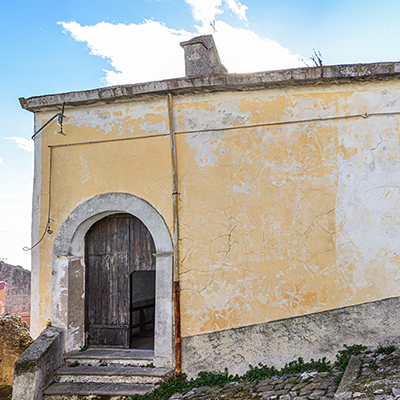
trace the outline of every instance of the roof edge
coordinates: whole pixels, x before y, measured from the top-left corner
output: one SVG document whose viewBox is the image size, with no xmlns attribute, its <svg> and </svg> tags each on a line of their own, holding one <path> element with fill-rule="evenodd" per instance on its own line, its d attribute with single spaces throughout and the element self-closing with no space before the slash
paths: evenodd
<svg viewBox="0 0 400 400">
<path fill-rule="evenodd" d="M 170 92 L 178 94 L 200 92 L 253 90 L 264 88 L 318 84 L 328 84 L 332 82 L 361 80 L 366 81 L 389 79 L 400 77 L 400 62 L 380 62 L 382 63 L 356 64 L 350 64 L 316 67 L 310 67 L 241 74 L 224 74 L 194 77 L 187 77 L 142 83 L 113 86 L 83 91 L 79 91 L 31 97 L 26 99 L 22 97 L 19 100 L 22 108 L 32 112 L 59 107 L 64 103 L 70 106 L 74 106 L 104 102 L 124 101 L 145 95 L 158 95 Z"/>
</svg>

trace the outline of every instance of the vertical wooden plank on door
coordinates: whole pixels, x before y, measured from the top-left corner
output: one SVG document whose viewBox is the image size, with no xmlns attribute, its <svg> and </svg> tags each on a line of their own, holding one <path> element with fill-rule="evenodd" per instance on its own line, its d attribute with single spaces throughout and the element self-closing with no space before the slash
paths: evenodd
<svg viewBox="0 0 400 400">
<path fill-rule="evenodd" d="M 86 235 L 86 246 L 85 250 L 86 262 L 86 331 L 88 335 L 87 344 L 91 346 L 98 346 L 129 347 L 129 298 L 130 294 L 129 289 L 129 222 L 131 216 L 119 214 L 102 219 L 92 226 Z"/>
<path fill-rule="evenodd" d="M 128 214 L 117 214 L 102 219 L 92 226 L 86 234 L 85 243 L 86 272 L 85 329 L 88 336 L 86 343 L 90 346 L 129 347 L 132 343 L 132 337 L 139 329 L 131 327 L 140 321 L 139 313 L 146 322 L 145 328 L 154 329 L 154 314 L 155 292 L 155 247 L 153 239 L 148 229 L 140 220 Z M 137 276 L 135 293 L 131 292 L 133 288 L 132 274 L 136 271 L 141 271 Z M 138 307 L 145 306 L 140 312 L 135 311 L 131 312 L 132 308 Z"/>
</svg>

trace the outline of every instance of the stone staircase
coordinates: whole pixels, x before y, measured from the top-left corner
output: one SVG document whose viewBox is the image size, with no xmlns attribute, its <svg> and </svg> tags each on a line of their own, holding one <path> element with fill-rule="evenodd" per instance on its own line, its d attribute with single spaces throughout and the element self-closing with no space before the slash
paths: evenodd
<svg viewBox="0 0 400 400">
<path fill-rule="evenodd" d="M 148 393 L 154 389 L 156 383 L 172 375 L 174 370 L 166 368 L 153 368 L 154 351 L 150 350 L 105 349 L 89 349 L 85 351 L 67 355 L 64 359 L 65 364 L 55 372 L 54 381 L 44 392 L 44 400 L 59 400 L 98 399 L 107 400 L 128 399 L 130 395 Z"/>
</svg>

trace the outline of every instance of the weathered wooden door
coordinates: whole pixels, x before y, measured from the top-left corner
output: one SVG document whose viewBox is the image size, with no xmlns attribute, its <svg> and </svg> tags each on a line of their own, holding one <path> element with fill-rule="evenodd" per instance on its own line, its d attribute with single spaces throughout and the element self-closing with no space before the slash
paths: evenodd
<svg viewBox="0 0 400 400">
<path fill-rule="evenodd" d="M 85 329 L 88 346 L 100 346 L 129 348 L 131 343 L 131 335 L 132 327 L 131 315 L 132 299 L 135 295 L 132 291 L 131 276 L 134 271 L 155 271 L 155 259 L 153 255 L 155 251 L 154 242 L 150 233 L 144 224 L 138 219 L 129 214 L 117 214 L 105 218 L 94 224 L 86 234 L 85 243 L 86 276 L 85 297 Z"/>
</svg>

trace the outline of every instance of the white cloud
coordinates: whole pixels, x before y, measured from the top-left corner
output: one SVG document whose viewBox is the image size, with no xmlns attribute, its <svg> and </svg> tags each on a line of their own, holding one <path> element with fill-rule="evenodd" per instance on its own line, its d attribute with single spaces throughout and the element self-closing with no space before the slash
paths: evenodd
<svg viewBox="0 0 400 400">
<path fill-rule="evenodd" d="M 203 27 L 207 26 L 215 19 L 216 15 L 221 14 L 226 10 L 230 10 L 239 18 L 243 20 L 247 21 L 246 14 L 247 6 L 243 5 L 237 0 L 185 0 L 186 3 L 189 4 L 192 10 L 193 19 L 202 23 Z"/>
<path fill-rule="evenodd" d="M 227 67 L 229 72 L 235 72 L 240 73 L 301 67 L 305 66 L 300 55 L 294 54 L 276 42 L 259 36 L 255 32 L 248 29 L 235 28 L 226 23 L 221 21 L 216 21 L 216 33 L 213 34 L 222 63 Z"/>
<path fill-rule="evenodd" d="M 25 138 L 20 137 L 16 136 L 12 136 L 14 137 L 6 137 L 5 139 L 11 140 L 18 145 L 16 146 L 29 152 L 33 152 L 34 150 L 34 145 L 32 141 Z"/>
<path fill-rule="evenodd" d="M 230 10 L 239 18 L 246 21 L 246 13 L 247 7 L 236 0 L 185 0 L 192 8 L 193 18 L 203 24 L 196 27 L 197 32 L 171 29 L 161 22 L 146 20 L 140 24 L 116 24 L 101 22 L 93 26 L 82 26 L 76 22 L 59 22 L 63 27 L 65 33 L 69 33 L 76 40 L 87 43 L 92 54 L 109 59 L 115 71 L 105 70 L 105 83 L 112 85 L 143 82 L 184 76 L 184 62 L 183 49 L 179 46 L 179 42 L 187 40 L 200 34 L 213 33 L 209 22 L 217 15 Z M 300 55 L 293 54 L 276 42 L 261 37 L 249 29 L 236 28 L 222 21 L 216 21 L 216 32 L 214 36 L 222 63 L 227 67 L 229 72 L 250 72 L 299 67 L 305 66 Z"/>
<path fill-rule="evenodd" d="M 76 22 L 59 22 L 70 35 L 78 41 L 86 42 L 90 49 L 92 54 L 110 59 L 110 63 L 117 71 L 106 71 L 106 83 L 111 84 L 135 83 L 180 76 L 184 76 L 183 52 L 178 43 L 192 38 L 193 34 L 186 31 L 167 28 L 163 23 L 150 20 L 146 20 L 141 24 L 114 24 L 102 22 L 92 26 L 82 26 Z"/>
<path fill-rule="evenodd" d="M 214 20 L 216 15 L 223 12 L 220 6 L 223 0 L 185 0 L 186 3 L 189 4 L 192 10 L 192 14 L 195 21 L 201 22 L 204 27 Z"/>
<path fill-rule="evenodd" d="M 226 2 L 228 6 L 236 15 L 239 18 L 247 21 L 246 12 L 246 11 L 248 8 L 247 6 L 240 3 L 239 1 L 235 0 L 226 0 Z"/>
<path fill-rule="evenodd" d="M 0 164 L 4 164 L 4 158 L 2 157 L 0 157 Z"/>
</svg>

